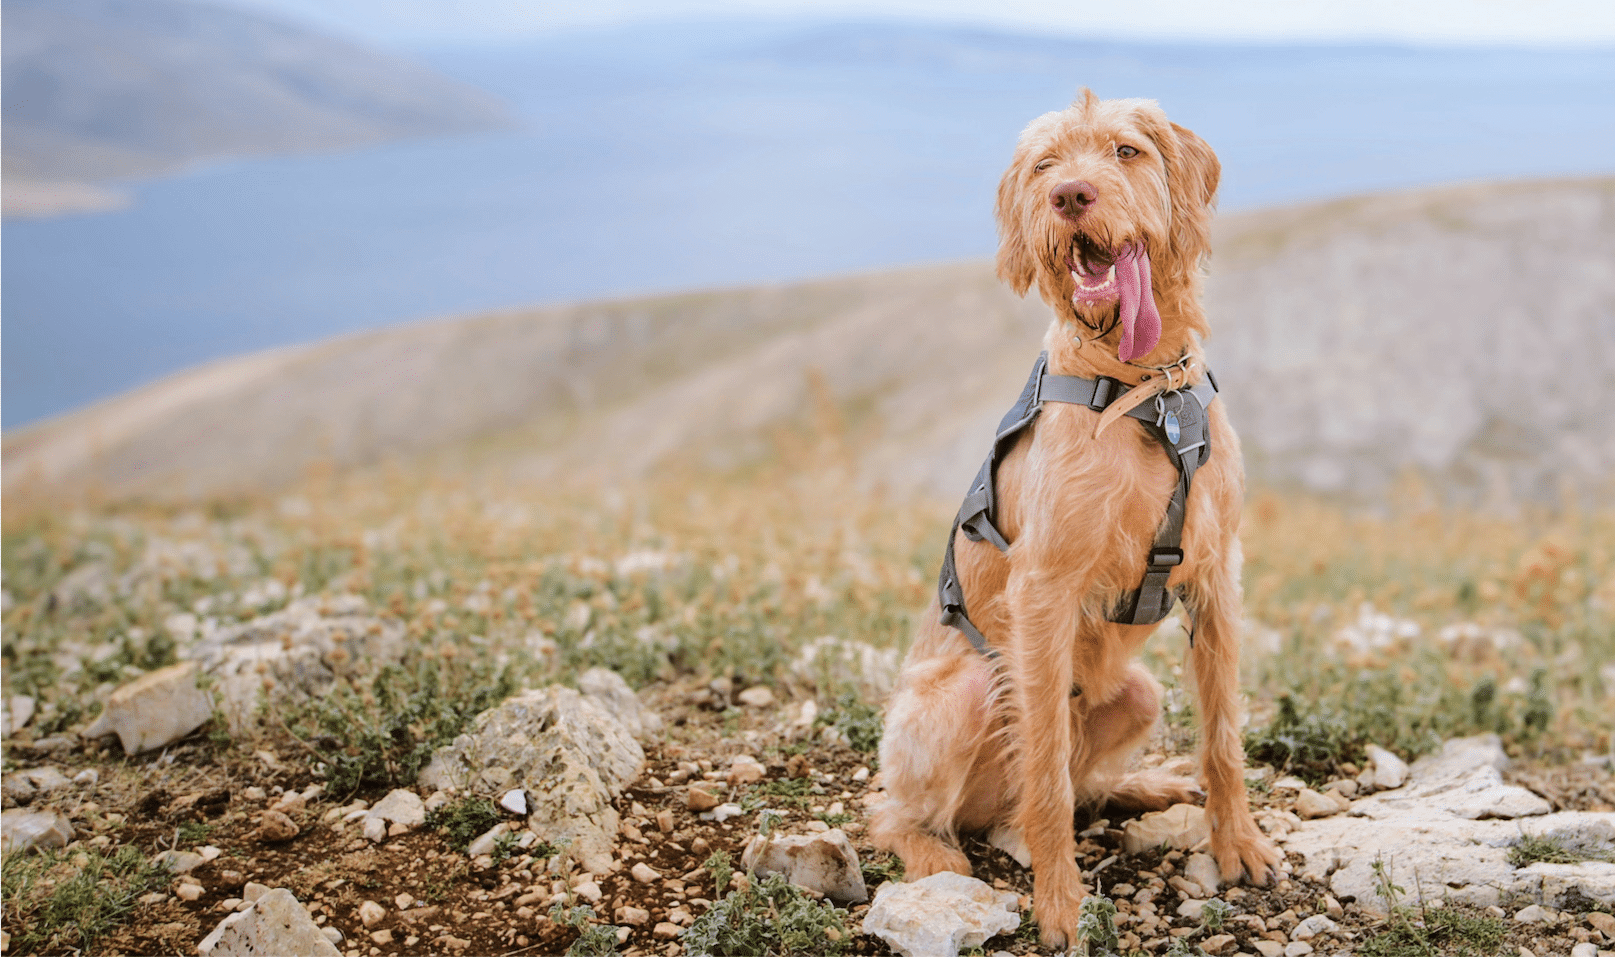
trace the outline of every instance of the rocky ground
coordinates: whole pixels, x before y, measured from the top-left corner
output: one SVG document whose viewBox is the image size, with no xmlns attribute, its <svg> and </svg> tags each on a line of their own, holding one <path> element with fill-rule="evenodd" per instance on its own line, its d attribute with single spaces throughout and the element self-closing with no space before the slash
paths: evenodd
<svg viewBox="0 0 1615 957">
<path fill-rule="evenodd" d="M 92 944 L 93 953 L 260 953 L 287 938 L 251 938 L 272 915 L 306 934 L 305 946 L 348 955 L 563 953 L 581 937 L 564 908 L 587 905 L 622 953 L 677 955 L 686 950 L 685 932 L 723 896 L 761 878 L 740 867 L 745 850 L 762 829 L 828 850 L 820 863 L 792 876 L 835 902 L 844 931 L 831 925 L 814 951 L 871 954 L 980 946 L 987 952 L 1041 953 L 1026 913 L 1033 885 L 1011 834 L 968 842 L 990 938 L 966 925 L 912 927 L 925 902 L 866 921 L 887 897 L 876 889 L 901 868 L 868 843 L 864 827 L 880 781 L 869 746 L 870 715 L 829 709 L 758 685 L 739 689 L 726 679 L 653 684 L 635 697 L 597 674 L 592 694 L 532 692 L 479 724 L 422 773 L 422 786 L 385 793 L 331 793 L 299 755 L 260 749 L 248 759 L 207 726 L 176 743 L 129 757 L 113 738 L 36 737 L 14 712 L 5 794 L 8 859 L 25 840 L 66 846 L 63 858 L 39 879 L 67 884 L 89 858 L 129 846 L 177 871 L 143 892 L 128 919 Z M 1267 767 L 1252 770 L 1253 800 L 1261 826 L 1287 843 L 1289 875 L 1271 888 L 1221 887 L 1198 846 L 1207 833 L 1202 813 L 1189 807 L 1134 820 L 1100 810 L 1079 816 L 1081 866 L 1114 903 L 1119 952 L 1237 954 L 1458 953 L 1454 950 L 1373 950 L 1420 911 L 1388 913 L 1384 896 L 1361 883 L 1370 851 L 1384 860 L 1403 903 L 1452 897 L 1441 910 L 1495 930 L 1502 953 L 1608 955 L 1615 945 L 1615 863 L 1508 863 L 1508 850 L 1529 835 L 1581 857 L 1607 854 L 1615 838 L 1615 788 L 1606 764 L 1515 768 L 1505 781 L 1496 743 L 1471 738 L 1409 768 L 1387 753 L 1365 768 L 1339 766 L 1339 779 L 1314 790 Z M 1491 828 L 1471 849 L 1408 864 L 1418 832 L 1406 831 L 1397 853 L 1382 853 L 1374 827 Z M 8 910 L 7 951 L 47 952 L 51 942 L 26 939 L 31 927 Z M 564 787 L 552 776 L 558 761 L 567 779 L 587 779 L 559 811 L 543 809 Z M 463 799 L 476 793 L 502 805 L 492 818 L 474 819 Z M 1156 747 L 1140 760 L 1192 768 L 1192 759 Z M 723 852 L 736 870 L 727 887 L 714 887 L 714 857 Z M 57 830 L 26 836 L 26 823 L 49 816 Z M 517 740 L 546 757 L 536 762 L 507 750 Z M 1493 872 L 1455 872 L 1489 855 Z M 942 911 L 969 915 L 938 888 Z M 559 743 L 545 736 L 561 725 L 574 729 Z M 243 913 L 223 935 L 208 939 L 231 915 Z M 576 730 L 591 722 L 603 730 L 594 738 Z M 858 869 L 834 871 L 849 853 Z M 1480 804 L 1492 820 L 1470 821 Z"/>
</svg>

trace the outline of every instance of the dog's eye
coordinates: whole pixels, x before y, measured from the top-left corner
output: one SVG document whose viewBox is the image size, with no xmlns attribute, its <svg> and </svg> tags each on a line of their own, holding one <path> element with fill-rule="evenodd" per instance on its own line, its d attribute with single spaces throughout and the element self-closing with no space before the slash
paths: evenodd
<svg viewBox="0 0 1615 957">
<path fill-rule="evenodd" d="M 1044 159 L 1034 166 L 1034 171 L 1040 173 L 1046 171 L 1054 165 L 1056 161 L 1053 159 Z"/>
<path fill-rule="evenodd" d="M 1120 159 L 1130 159 L 1140 154 L 1139 150 L 1129 145 L 1122 145 L 1117 147 L 1116 154 Z"/>
</svg>

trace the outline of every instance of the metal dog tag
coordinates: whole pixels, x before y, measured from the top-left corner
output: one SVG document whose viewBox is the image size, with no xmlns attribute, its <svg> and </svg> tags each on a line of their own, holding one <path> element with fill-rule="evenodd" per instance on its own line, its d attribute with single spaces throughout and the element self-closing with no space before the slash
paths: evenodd
<svg viewBox="0 0 1615 957">
<path fill-rule="evenodd" d="M 1179 421 L 1176 412 L 1169 411 L 1165 413 L 1164 422 L 1164 426 L 1167 438 L 1174 446 L 1178 443 L 1181 433 Z"/>
</svg>

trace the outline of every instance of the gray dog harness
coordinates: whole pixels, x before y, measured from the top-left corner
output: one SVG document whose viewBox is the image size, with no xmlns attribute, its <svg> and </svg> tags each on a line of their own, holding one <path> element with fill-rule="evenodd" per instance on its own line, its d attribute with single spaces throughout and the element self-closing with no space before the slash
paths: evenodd
<svg viewBox="0 0 1615 957">
<path fill-rule="evenodd" d="M 1127 411 L 1126 415 L 1143 422 L 1147 431 L 1158 441 L 1180 476 L 1151 546 L 1142 584 L 1119 600 L 1108 619 L 1113 622 L 1140 625 L 1154 624 L 1166 617 L 1179 595 L 1166 587 L 1172 569 L 1183 562 L 1181 543 L 1187 500 L 1194 472 L 1208 461 L 1211 452 L 1207 410 L 1219 391 L 1209 369 L 1201 384 L 1166 392 Z M 1052 401 L 1083 405 L 1100 413 L 1132 388 L 1111 377 L 1091 379 L 1047 374 L 1047 353 L 1040 354 L 1026 385 L 1013 408 L 1003 417 L 988 455 L 961 506 L 949 536 L 938 587 L 942 624 L 961 630 L 980 654 L 995 658 L 997 653 L 967 616 L 964 593 L 955 566 L 954 541 L 961 528 L 972 541 L 988 540 L 1003 553 L 1010 546 L 996 526 L 996 466 L 1010 451 L 1018 437 L 1040 414 L 1044 402 Z"/>
</svg>

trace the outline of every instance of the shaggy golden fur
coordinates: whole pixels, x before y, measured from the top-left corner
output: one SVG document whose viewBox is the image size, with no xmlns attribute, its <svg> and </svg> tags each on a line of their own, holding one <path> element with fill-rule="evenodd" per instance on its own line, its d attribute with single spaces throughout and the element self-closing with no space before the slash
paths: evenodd
<svg viewBox="0 0 1615 957">
<path fill-rule="evenodd" d="M 1164 452 L 1138 421 L 1123 418 L 1096 435 L 1097 414 L 1086 407 L 1050 402 L 1000 466 L 998 526 L 1013 544 L 1008 552 L 958 536 L 956 558 L 972 619 L 1001 656 L 996 664 L 975 652 L 962 633 L 939 624 L 935 601 L 921 624 L 888 710 L 880 754 L 886 798 L 872 817 L 871 838 L 902 858 L 909 879 L 972 869 L 957 844 L 957 833 L 1006 823 L 1021 829 L 1032 857 L 1035 913 L 1046 945 L 1062 946 L 1075 938 L 1079 903 L 1087 892 L 1075 861 L 1074 809 L 1078 801 L 1156 810 L 1201 796 L 1197 781 L 1156 771 L 1124 770 L 1159 718 L 1161 687 L 1134 658 L 1153 628 L 1111 623 L 1106 611 L 1143 576 L 1145 558 L 1178 477 Z M 1199 339 L 1206 329 L 1199 288 L 1220 164 L 1200 137 L 1168 121 L 1152 100 L 1099 100 L 1087 90 L 1071 108 L 1039 117 L 1024 130 L 998 192 L 998 276 L 1023 295 L 1033 284 L 1056 314 L 1045 339 L 1050 373 L 1142 383 L 1185 354 L 1193 359 L 1191 383 L 1204 374 Z M 1243 477 L 1239 442 L 1219 401 L 1210 407 L 1211 458 L 1194 476 L 1182 541 L 1185 558 L 1170 580 L 1183 588 L 1196 628 L 1191 664 L 1202 724 L 1200 766 L 1212 831 L 1211 851 L 1227 881 L 1246 873 L 1264 883 L 1282 856 L 1253 822 L 1244 785 L 1237 684 L 1241 606 L 1239 525 Z M 1116 302 L 1074 304 L 1069 256 L 1141 241 L 1149 251 L 1162 332 L 1156 348 L 1132 364 L 1117 359 Z M 1090 184 L 1097 197 L 1074 223 L 1053 207 L 1050 190 L 1073 181 Z"/>
</svg>

